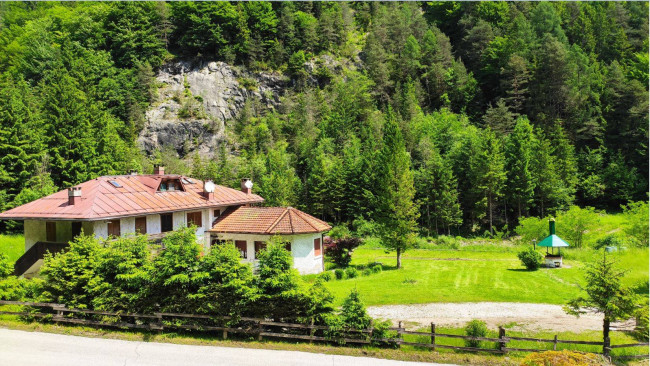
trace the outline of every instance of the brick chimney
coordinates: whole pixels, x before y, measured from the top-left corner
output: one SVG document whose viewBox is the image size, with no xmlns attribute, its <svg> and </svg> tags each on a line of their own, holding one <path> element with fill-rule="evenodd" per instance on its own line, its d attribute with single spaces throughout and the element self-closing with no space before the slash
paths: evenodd
<svg viewBox="0 0 650 366">
<path fill-rule="evenodd" d="M 68 204 L 70 205 L 74 205 L 80 203 L 82 194 L 81 187 L 72 187 L 68 188 Z"/>
<path fill-rule="evenodd" d="M 253 184 L 250 178 L 245 178 L 241 179 L 241 188 L 242 192 L 247 193 L 245 194 L 250 194 L 253 186 Z"/>
<path fill-rule="evenodd" d="M 156 175 L 164 175 L 165 173 L 165 167 L 161 165 L 156 164 L 155 166 L 154 164 L 154 169 L 153 174 Z"/>
</svg>

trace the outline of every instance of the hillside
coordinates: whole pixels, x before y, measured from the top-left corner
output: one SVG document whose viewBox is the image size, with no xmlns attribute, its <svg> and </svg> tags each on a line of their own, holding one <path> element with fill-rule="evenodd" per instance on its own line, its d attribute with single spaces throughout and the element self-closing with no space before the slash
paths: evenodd
<svg viewBox="0 0 650 366">
<path fill-rule="evenodd" d="M 0 3 L 0 211 L 100 175 L 126 173 L 130 168 L 148 172 L 154 163 L 166 164 L 168 172 L 185 173 L 235 187 L 242 176 L 253 177 L 256 192 L 265 197 L 268 205 L 293 205 L 328 221 L 354 223 L 355 230 L 367 220 L 385 221 L 387 198 L 411 203 L 408 215 L 422 232 L 475 234 L 511 230 L 520 216 L 546 216 L 574 204 L 616 211 L 628 201 L 648 200 L 648 4 L 639 2 L 574 3 L 438 2 L 416 3 L 260 3 L 91 3 Z M 17 231 L 16 223 L 0 223 L 0 231 Z M 391 196 L 391 186 L 399 186 L 404 197 Z"/>
</svg>

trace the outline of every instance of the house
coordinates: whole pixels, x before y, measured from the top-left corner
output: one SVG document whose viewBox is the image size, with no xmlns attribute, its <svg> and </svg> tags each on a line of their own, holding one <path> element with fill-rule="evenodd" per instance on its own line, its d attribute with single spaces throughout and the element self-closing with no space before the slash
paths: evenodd
<svg viewBox="0 0 650 366">
<path fill-rule="evenodd" d="M 240 250 L 243 261 L 256 262 L 256 255 L 272 236 L 279 235 L 286 241 L 294 259 L 294 266 L 302 273 L 318 273 L 323 270 L 322 247 L 322 234 L 331 228 L 328 224 L 294 208 L 272 207 L 255 207 L 265 200 L 252 192 L 252 181 L 243 178 L 240 190 L 217 185 L 210 181 L 204 181 L 180 175 L 165 174 L 163 166 L 156 166 L 150 175 L 131 174 L 114 176 L 103 176 L 1 213 L 0 219 L 24 221 L 25 253 L 15 264 L 16 275 L 32 276 L 37 272 L 47 251 L 56 252 L 64 250 L 73 238 L 82 233 L 100 238 L 107 238 L 138 233 L 147 235 L 150 240 L 159 241 L 170 232 L 178 228 L 195 225 L 197 239 L 208 251 L 211 245 L 232 240 Z"/>
</svg>

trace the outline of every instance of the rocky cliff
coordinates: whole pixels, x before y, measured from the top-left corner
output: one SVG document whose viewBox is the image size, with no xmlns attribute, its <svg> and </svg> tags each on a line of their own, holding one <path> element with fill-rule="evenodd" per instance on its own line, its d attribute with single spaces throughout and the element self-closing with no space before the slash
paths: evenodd
<svg viewBox="0 0 650 366">
<path fill-rule="evenodd" d="M 288 83 L 285 77 L 277 73 L 254 73 L 220 62 L 175 62 L 162 67 L 156 78 L 160 86 L 157 99 L 146 113 L 146 123 L 137 141 L 142 149 L 148 153 L 164 147 L 170 147 L 177 151 L 181 157 L 196 150 L 203 155 L 210 155 L 225 138 L 224 127 L 227 122 L 236 117 L 245 105 L 246 101 L 253 98 L 264 108 L 273 109 L 277 107 Z"/>
</svg>

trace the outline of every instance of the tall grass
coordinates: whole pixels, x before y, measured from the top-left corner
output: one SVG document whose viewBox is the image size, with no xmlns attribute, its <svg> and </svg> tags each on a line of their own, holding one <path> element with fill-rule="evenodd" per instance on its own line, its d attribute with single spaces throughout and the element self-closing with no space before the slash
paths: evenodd
<svg viewBox="0 0 650 366">
<path fill-rule="evenodd" d="M 23 235 L 0 235 L 0 253 L 6 254 L 9 258 L 10 262 L 15 262 L 24 252 L 25 244 L 25 240 Z"/>
</svg>

